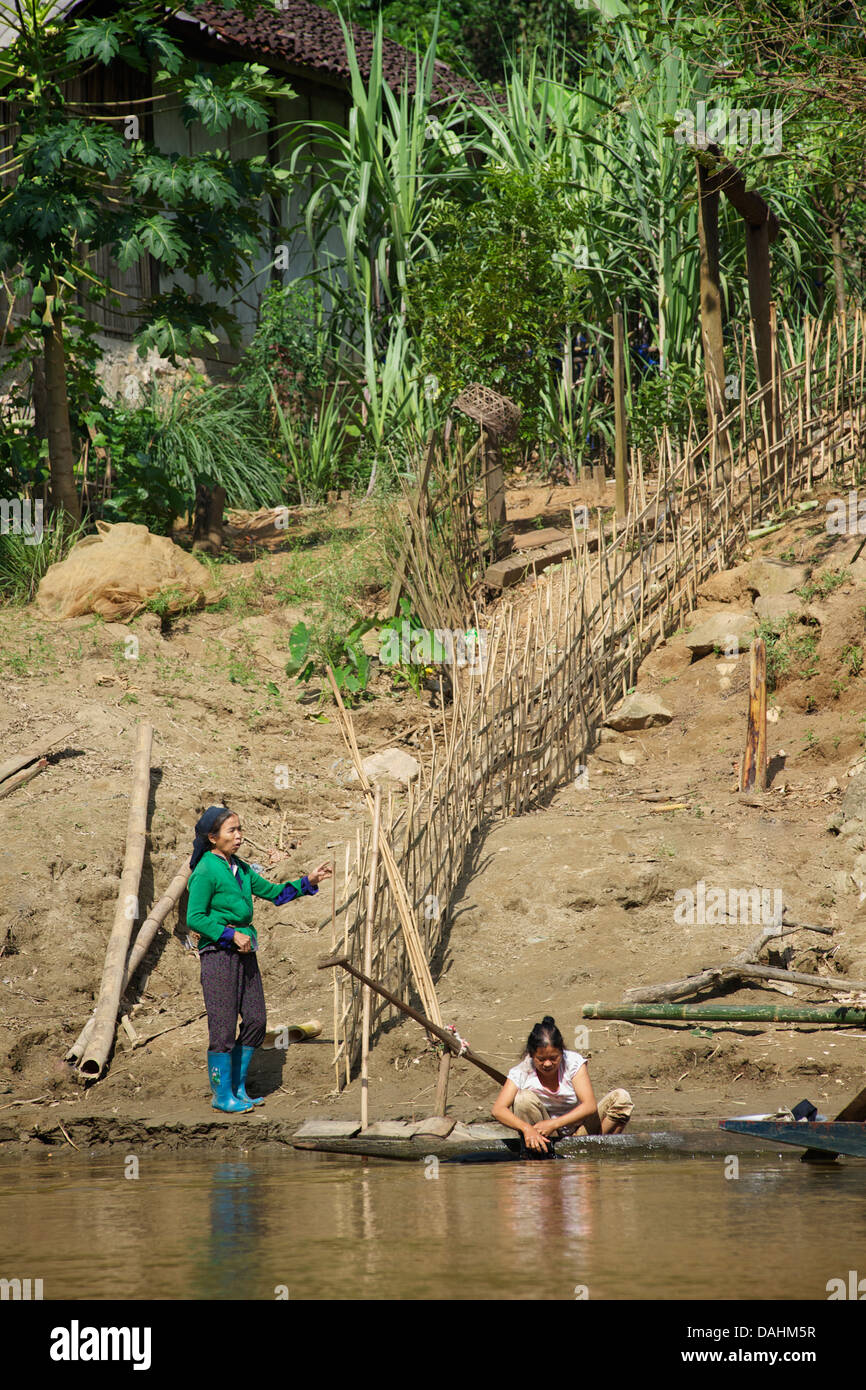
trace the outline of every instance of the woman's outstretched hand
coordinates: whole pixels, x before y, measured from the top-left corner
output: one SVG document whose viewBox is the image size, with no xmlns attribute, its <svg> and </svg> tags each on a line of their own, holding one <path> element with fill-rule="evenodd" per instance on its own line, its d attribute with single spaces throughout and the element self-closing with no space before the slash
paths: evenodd
<svg viewBox="0 0 866 1390">
<path fill-rule="evenodd" d="M 307 875 L 308 880 L 311 885 L 315 887 L 324 879 L 332 876 L 333 871 L 330 863 L 324 863 L 319 866 L 311 873 Z"/>
</svg>

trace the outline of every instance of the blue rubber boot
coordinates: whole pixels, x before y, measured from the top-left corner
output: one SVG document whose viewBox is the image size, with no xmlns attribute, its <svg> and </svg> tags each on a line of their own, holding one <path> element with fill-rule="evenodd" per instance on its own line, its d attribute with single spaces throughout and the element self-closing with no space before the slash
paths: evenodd
<svg viewBox="0 0 866 1390">
<path fill-rule="evenodd" d="M 245 1082 L 251 1059 L 255 1048 L 236 1043 L 231 1052 L 231 1068 L 232 1090 L 237 1099 L 245 1104 L 255 1106 L 264 1104 L 264 1097 L 255 1098 L 249 1097 L 246 1091 Z"/>
<path fill-rule="evenodd" d="M 249 1112 L 252 1108 L 252 1104 L 236 1098 L 232 1091 L 232 1059 L 230 1053 L 218 1052 L 208 1052 L 207 1057 L 210 1083 L 213 1093 L 212 1108 L 227 1112 Z"/>
</svg>

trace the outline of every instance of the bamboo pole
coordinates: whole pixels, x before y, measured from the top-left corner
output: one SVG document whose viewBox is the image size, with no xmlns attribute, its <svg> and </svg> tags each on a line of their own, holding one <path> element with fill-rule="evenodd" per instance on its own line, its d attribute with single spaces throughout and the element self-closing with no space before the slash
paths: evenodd
<svg viewBox="0 0 866 1390">
<path fill-rule="evenodd" d="M 339 967 L 346 970 L 367 987 L 377 992 L 387 999 L 400 1011 L 413 1019 L 447 1046 L 451 1052 L 463 1057 L 500 1084 L 504 1084 L 507 1078 L 504 1073 L 493 1067 L 477 1054 L 466 1048 L 461 1050 L 461 1046 L 455 1034 L 445 1029 L 395 996 L 380 983 L 362 974 L 344 957 L 327 959 L 319 963 L 318 968 L 323 969 Z"/>
<path fill-rule="evenodd" d="M 811 1006 L 753 1005 L 747 1006 L 704 1004 L 675 1004 L 613 1005 L 596 1003 L 582 1005 L 581 1017 L 631 1021 L 654 1020 L 667 1020 L 732 1022 L 823 1023 L 835 1025 L 866 1024 L 866 1008 L 844 1006 Z"/>
<path fill-rule="evenodd" d="M 140 877 L 145 854 L 153 726 L 142 722 L 138 728 L 131 799 L 127 828 L 126 849 L 117 905 L 107 948 L 103 975 L 89 1042 L 79 1064 L 79 1070 L 85 1077 L 98 1078 L 102 1073 L 114 1040 L 118 1009 L 123 986 L 124 969 L 133 923 L 138 914 L 138 897 Z"/>
<path fill-rule="evenodd" d="M 335 975 L 333 995 L 333 1016 L 335 1080 L 336 1089 L 339 1090 L 339 1070 L 338 1037 L 340 1006 L 338 979 Z M 336 917 L 336 888 L 337 870 L 336 855 L 332 861 L 333 882 L 332 887 L 331 918 L 331 940 L 332 952 L 336 954 L 337 944 Z"/>
<path fill-rule="evenodd" d="M 377 785 L 375 789 L 373 820 L 372 856 L 367 899 L 363 958 L 365 974 L 369 977 L 372 970 L 372 933 L 376 899 L 376 883 L 378 871 L 380 818 L 381 814 L 381 788 Z M 361 1105 L 361 1130 L 368 1128 L 369 1055 L 371 1000 L 370 988 L 364 985 L 362 995 Z"/>
<path fill-rule="evenodd" d="M 441 1021 L 438 1002 L 430 971 L 422 949 L 406 887 L 395 861 L 388 841 L 383 839 L 380 846 L 381 855 L 384 862 L 403 927 L 407 950 L 418 990 L 426 1009 L 437 1021 Z M 373 794 L 363 769 L 355 738 L 351 720 L 346 711 L 330 665 L 327 672 L 337 703 L 341 721 L 341 731 L 352 756 L 369 810 L 373 815 Z"/>
</svg>

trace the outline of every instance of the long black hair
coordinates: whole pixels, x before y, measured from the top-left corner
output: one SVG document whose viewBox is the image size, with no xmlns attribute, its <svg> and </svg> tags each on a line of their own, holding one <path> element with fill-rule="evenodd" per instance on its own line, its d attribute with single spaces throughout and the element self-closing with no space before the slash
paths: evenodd
<svg viewBox="0 0 866 1390">
<path fill-rule="evenodd" d="M 564 1041 L 553 1017 L 548 1015 L 535 1024 L 528 1037 L 523 1055 L 534 1057 L 537 1051 L 542 1047 L 549 1046 L 556 1048 L 564 1053 L 565 1049 Z"/>
</svg>

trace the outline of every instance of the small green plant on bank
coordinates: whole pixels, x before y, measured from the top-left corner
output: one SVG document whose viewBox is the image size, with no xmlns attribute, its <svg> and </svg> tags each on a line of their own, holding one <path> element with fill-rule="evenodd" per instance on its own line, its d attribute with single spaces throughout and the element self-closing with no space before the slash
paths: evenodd
<svg viewBox="0 0 866 1390">
<path fill-rule="evenodd" d="M 172 618 L 176 618 L 196 610 L 200 606 L 198 598 L 192 598 L 177 586 L 167 586 L 147 600 L 144 606 L 145 610 L 158 616 L 165 627 Z"/>
<path fill-rule="evenodd" d="M 818 637 L 809 631 L 795 636 L 792 631 L 795 621 L 794 615 L 789 615 L 781 631 L 777 631 L 771 622 L 764 621 L 759 625 L 757 636 L 764 640 L 767 660 L 767 686 L 769 691 L 775 690 L 780 680 L 785 677 L 807 680 L 812 678 L 819 669 L 817 655 Z"/>
<path fill-rule="evenodd" d="M 851 578 L 850 571 L 845 568 L 827 571 L 795 591 L 804 602 L 808 602 L 817 597 L 822 599 L 826 598 L 839 587 Z"/>
<path fill-rule="evenodd" d="M 861 674 L 863 666 L 863 650 L 861 646 L 857 645 L 849 645 L 844 648 L 841 653 L 841 661 L 847 665 L 849 673 L 852 678 L 856 678 Z"/>
<path fill-rule="evenodd" d="M 400 652 L 400 659 L 388 668 L 395 686 L 408 685 L 416 696 L 420 695 L 425 676 L 430 673 L 435 665 L 443 663 L 447 658 L 447 654 L 437 640 L 433 639 L 431 647 L 431 666 L 424 665 L 423 661 L 416 660 L 412 649 L 411 632 L 425 629 L 419 617 L 413 612 L 410 600 L 404 596 L 400 598 L 398 614 L 380 626 L 379 632 L 381 648 L 385 647 L 389 640 L 389 632 L 394 634 L 393 641 Z M 404 622 L 410 635 L 408 661 L 403 659 L 405 654 L 403 644 Z"/>
<path fill-rule="evenodd" d="M 364 651 L 360 641 L 363 635 L 376 625 L 372 619 L 355 624 L 348 632 L 342 633 L 332 630 L 318 636 L 300 621 L 291 632 L 289 640 L 290 657 L 285 671 L 302 682 L 308 681 L 314 674 L 325 675 L 329 665 L 332 669 L 337 687 L 346 704 L 351 707 L 369 694 L 366 689 L 370 673 L 370 658 Z"/>
</svg>

